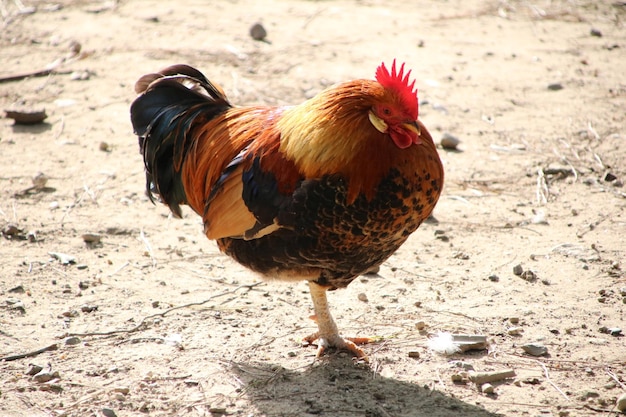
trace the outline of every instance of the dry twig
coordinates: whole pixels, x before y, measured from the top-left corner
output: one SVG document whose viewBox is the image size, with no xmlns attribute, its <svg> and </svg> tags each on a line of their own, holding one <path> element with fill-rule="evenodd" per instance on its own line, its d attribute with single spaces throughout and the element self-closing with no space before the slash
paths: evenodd
<svg viewBox="0 0 626 417">
<path fill-rule="evenodd" d="M 7 362 L 35 356 L 48 351 L 57 350 L 59 346 L 55 343 L 37 350 L 25 353 L 14 355 L 4 357 L 0 357 L 0 362 L 6 361 Z"/>
<path fill-rule="evenodd" d="M 541 362 L 537 360 L 536 362 L 541 366 L 544 372 L 545 377 L 548 382 L 549 383 L 568 401 L 570 401 L 569 397 L 550 379 L 549 373 L 547 367 Z"/>
<path fill-rule="evenodd" d="M 190 303 L 170 308 L 162 312 L 156 313 L 145 317 L 136 325 L 128 329 L 124 329 L 101 332 L 71 333 L 64 334 L 65 337 L 75 336 L 75 337 L 98 336 L 108 336 L 123 333 L 133 333 L 143 327 L 148 320 L 157 317 L 163 317 L 173 311 L 189 307 L 203 305 L 215 299 L 234 293 L 243 288 L 247 288 L 249 290 L 263 283 L 263 281 L 259 281 L 259 282 L 252 284 L 241 285 L 233 289 L 210 297 L 203 301 Z"/>
</svg>

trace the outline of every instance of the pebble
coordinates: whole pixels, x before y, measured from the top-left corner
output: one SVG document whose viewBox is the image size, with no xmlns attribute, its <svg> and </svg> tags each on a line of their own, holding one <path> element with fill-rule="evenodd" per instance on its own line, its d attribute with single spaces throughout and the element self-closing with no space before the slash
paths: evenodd
<svg viewBox="0 0 626 417">
<path fill-rule="evenodd" d="M 40 383 L 44 383 L 52 380 L 56 378 L 59 378 L 59 374 L 58 371 L 50 372 L 52 371 L 45 371 L 43 370 L 33 376 L 32 379 L 36 382 Z"/>
<path fill-rule="evenodd" d="M 509 335 L 513 335 L 515 336 L 519 335 L 523 333 L 523 328 L 521 327 L 510 327 L 507 332 Z"/>
<path fill-rule="evenodd" d="M 599 332 L 612 335 L 613 336 L 621 336 L 622 332 L 622 329 L 620 328 L 614 327 L 610 328 L 605 326 L 603 326 L 599 328 Z"/>
<path fill-rule="evenodd" d="M 552 91 L 556 91 L 560 90 L 564 88 L 562 84 L 560 83 L 550 83 L 547 88 Z"/>
<path fill-rule="evenodd" d="M 513 324 L 518 324 L 519 322 L 519 318 L 517 317 L 510 317 L 509 320 L 510 323 Z"/>
<path fill-rule="evenodd" d="M 524 271 L 522 265 L 520 264 L 518 264 L 513 267 L 513 274 L 517 276 L 521 276 Z"/>
<path fill-rule="evenodd" d="M 535 356 L 541 356 L 547 354 L 548 350 L 543 344 L 539 343 L 529 343 L 527 344 L 521 346 L 521 347 L 524 351 L 530 355 Z"/>
<path fill-rule="evenodd" d="M 493 274 L 489 276 L 488 279 L 493 282 L 499 282 L 499 278 L 500 279 L 498 275 Z"/>
<path fill-rule="evenodd" d="M 45 188 L 49 178 L 45 173 L 39 172 L 31 179 L 33 185 L 36 189 L 41 190 Z"/>
<path fill-rule="evenodd" d="M 114 411 L 114 410 L 107 408 L 103 408 L 101 411 L 104 416 L 107 417 L 117 417 L 117 415 Z"/>
<path fill-rule="evenodd" d="M 419 351 L 410 351 L 409 350 L 408 355 L 411 358 L 418 359 L 420 358 L 420 354 Z"/>
<path fill-rule="evenodd" d="M 368 302 L 368 298 L 366 294 L 364 293 L 359 293 L 357 296 L 358 300 L 364 302 Z"/>
<path fill-rule="evenodd" d="M 420 321 L 416 322 L 416 327 L 418 330 L 422 330 L 426 327 L 426 323 L 423 321 Z"/>
<path fill-rule="evenodd" d="M 474 370 L 474 368 L 472 364 L 471 363 L 465 362 L 459 360 L 455 360 L 450 362 L 450 365 L 456 367 L 461 368 L 467 371 L 472 370 Z"/>
<path fill-rule="evenodd" d="M 37 374 L 43 370 L 43 367 L 35 364 L 30 364 L 29 368 L 26 373 L 26 375 L 33 376 Z"/>
<path fill-rule="evenodd" d="M 94 311 L 98 310 L 98 306 L 96 306 L 84 304 L 84 305 L 81 306 L 81 311 L 86 313 L 90 313 Z"/>
<path fill-rule="evenodd" d="M 48 252 L 49 255 L 53 258 L 58 260 L 64 265 L 70 264 L 74 264 L 76 263 L 76 259 L 75 257 L 71 255 L 58 252 Z"/>
<path fill-rule="evenodd" d="M 100 243 L 102 237 L 103 236 L 97 233 L 86 233 L 81 236 L 83 240 L 85 243 L 94 244 Z"/>
<path fill-rule="evenodd" d="M 493 385 L 489 383 L 484 383 L 486 384 L 481 385 L 481 391 L 486 394 L 494 394 L 495 390 L 495 388 Z"/>
<path fill-rule="evenodd" d="M 72 336 L 65 339 L 65 345 L 71 346 L 80 344 L 81 343 L 81 339 L 77 337 L 73 336 Z"/>
<path fill-rule="evenodd" d="M 447 150 L 457 150 L 458 145 L 460 144 L 460 140 L 456 137 L 453 135 L 449 133 L 444 133 L 440 142 L 440 143 L 442 147 L 443 148 Z"/>
<path fill-rule="evenodd" d="M 10 297 L 6 299 L 6 303 L 11 310 L 17 310 L 25 315 L 26 311 L 25 306 L 23 302 L 19 299 Z"/>
<path fill-rule="evenodd" d="M 467 373 L 455 373 L 451 375 L 451 381 L 455 383 L 466 383 L 467 381 Z"/>
<path fill-rule="evenodd" d="M 626 411 L 626 393 L 624 393 L 617 399 L 616 406 L 617 410 L 623 413 L 625 413 Z"/>
<path fill-rule="evenodd" d="M 519 276 L 523 279 L 529 282 L 535 282 L 537 279 L 537 274 L 530 270 L 526 270 Z"/>
<path fill-rule="evenodd" d="M 251 26 L 250 31 L 250 35 L 254 40 L 261 41 L 265 40 L 267 36 L 267 32 L 263 25 L 260 23 L 256 23 Z"/>
<path fill-rule="evenodd" d="M 47 117 L 45 109 L 12 109 L 10 110 L 5 110 L 5 114 L 7 118 L 13 119 L 15 124 L 19 124 L 28 125 L 42 123 Z"/>
<path fill-rule="evenodd" d="M 590 35 L 594 37 L 601 37 L 603 36 L 601 31 L 600 30 L 595 28 L 591 28 L 590 31 Z"/>
</svg>

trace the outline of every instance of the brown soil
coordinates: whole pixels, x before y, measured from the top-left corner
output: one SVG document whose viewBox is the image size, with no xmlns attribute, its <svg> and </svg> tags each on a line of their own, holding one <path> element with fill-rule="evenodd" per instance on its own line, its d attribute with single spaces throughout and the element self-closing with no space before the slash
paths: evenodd
<svg viewBox="0 0 626 417">
<path fill-rule="evenodd" d="M 15 126 L 10 118 L 0 119 L 0 357 L 0 416 L 8 416 L 299 416 L 607 416 L 626 389 L 626 339 L 614 328 L 626 329 L 626 140 L 625 3 L 612 1 L 301 1 L 164 2 L 153 0 L 95 2 L 0 0 L 0 78 L 0 110 L 46 110 L 45 123 Z M 377 64 L 395 58 L 407 62 L 418 82 L 422 120 L 438 141 L 448 132 L 461 140 L 458 151 L 440 150 L 448 181 L 434 216 L 373 276 L 363 277 L 329 296 L 333 311 L 345 335 L 378 335 L 382 341 L 365 347 L 372 363 L 364 365 L 337 351 L 315 361 L 315 348 L 301 346 L 301 338 L 314 330 L 306 284 L 264 282 L 223 255 L 203 235 L 199 218 L 186 209 L 184 220 L 172 219 L 165 207 L 152 205 L 145 196 L 143 166 L 128 118 L 136 78 L 174 63 L 191 63 L 223 86 L 234 103 L 296 104 L 334 82 L 373 76 Z M 428 348 L 428 338 L 440 332 L 487 335 L 489 349 L 444 356 Z M 476 371 L 515 370 L 516 377 L 494 382 L 494 394 L 483 393 L 462 374 L 469 365 Z M 252 40 L 248 29 L 258 20 L 268 31 L 266 42 Z M 534 358 L 523 351 L 522 344 L 542 342 L 548 353 Z M 33 363 L 50 370 L 50 382 L 27 374 Z M 85 243 L 84 234 L 99 234 L 101 242 Z M 49 178 L 35 186 L 31 180 L 40 172 Z M 518 263 L 525 272 L 526 280 L 512 272 Z M 35 76 L 6 80 L 8 76 L 38 72 Z M 54 344 L 55 349 L 15 358 Z"/>
</svg>

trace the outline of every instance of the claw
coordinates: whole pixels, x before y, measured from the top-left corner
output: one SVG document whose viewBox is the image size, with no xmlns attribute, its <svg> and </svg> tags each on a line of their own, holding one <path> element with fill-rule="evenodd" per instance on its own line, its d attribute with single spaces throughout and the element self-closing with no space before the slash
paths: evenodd
<svg viewBox="0 0 626 417">
<path fill-rule="evenodd" d="M 313 345 L 317 345 L 316 357 L 319 358 L 325 353 L 328 348 L 334 348 L 346 351 L 350 353 L 358 359 L 363 361 L 369 364 L 369 359 L 363 350 L 356 345 L 369 343 L 373 341 L 373 339 L 365 337 L 343 338 L 340 336 L 320 337 L 318 331 L 302 339 L 307 343 Z"/>
</svg>

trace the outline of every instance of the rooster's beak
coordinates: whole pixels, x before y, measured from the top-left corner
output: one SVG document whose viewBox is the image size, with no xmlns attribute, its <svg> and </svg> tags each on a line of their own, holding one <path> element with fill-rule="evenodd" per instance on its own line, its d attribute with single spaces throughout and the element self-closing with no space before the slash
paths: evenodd
<svg viewBox="0 0 626 417">
<path fill-rule="evenodd" d="M 421 131 L 417 121 L 413 121 L 415 122 L 404 123 L 403 126 L 404 127 L 408 130 L 415 133 L 418 137 L 421 135 Z"/>
</svg>

